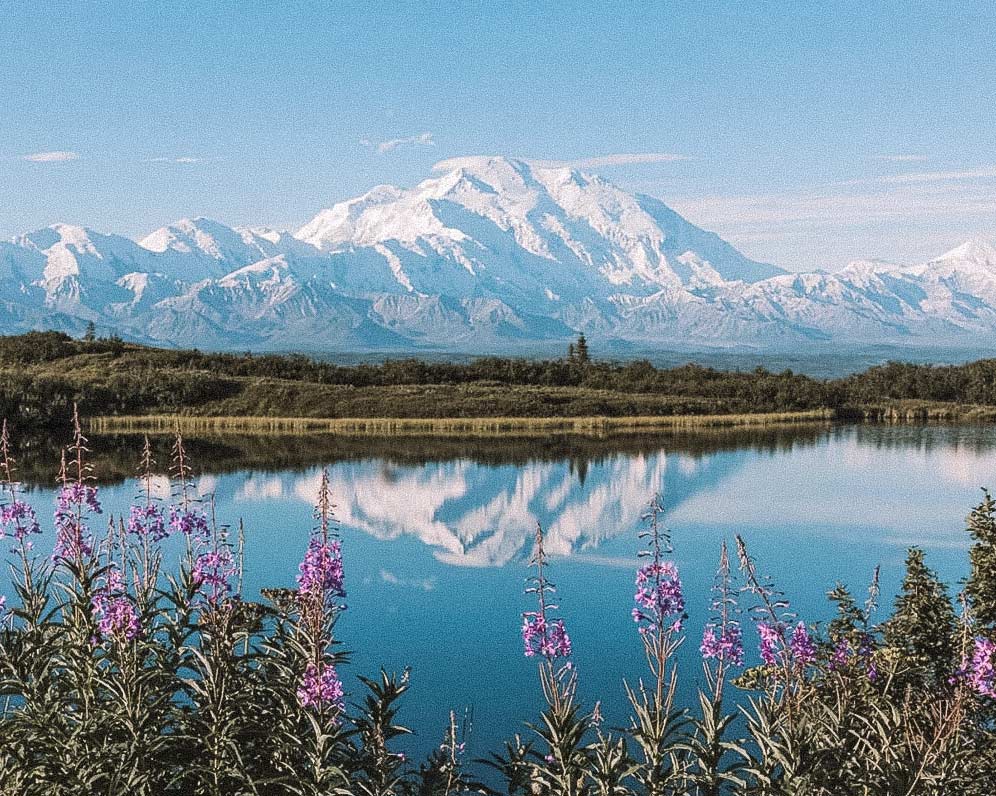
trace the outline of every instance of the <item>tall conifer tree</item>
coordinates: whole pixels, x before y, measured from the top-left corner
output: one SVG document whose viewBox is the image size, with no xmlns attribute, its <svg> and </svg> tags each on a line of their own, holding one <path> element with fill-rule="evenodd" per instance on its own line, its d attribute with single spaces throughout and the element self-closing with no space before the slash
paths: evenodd
<svg viewBox="0 0 996 796">
<path fill-rule="evenodd" d="M 957 626 L 956 615 L 945 585 L 925 563 L 923 550 L 912 546 L 908 552 L 902 590 L 896 599 L 894 615 L 885 623 L 885 642 L 898 653 L 901 666 L 899 674 L 900 680 L 920 684 L 941 684 L 946 682 L 955 666 Z"/>
<path fill-rule="evenodd" d="M 974 542 L 969 554 L 970 560 L 970 575 L 966 584 L 966 593 L 970 602 L 972 615 L 975 621 L 989 632 L 996 632 L 996 503 L 987 490 L 983 490 L 984 496 L 982 501 L 967 518 L 968 531 Z"/>
</svg>

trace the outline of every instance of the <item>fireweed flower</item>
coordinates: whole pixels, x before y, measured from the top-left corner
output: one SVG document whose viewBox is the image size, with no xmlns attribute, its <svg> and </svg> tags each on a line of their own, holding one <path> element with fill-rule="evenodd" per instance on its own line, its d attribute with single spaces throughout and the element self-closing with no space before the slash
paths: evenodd
<svg viewBox="0 0 996 796">
<path fill-rule="evenodd" d="M 33 508 L 22 500 L 15 498 L 11 503 L 4 505 L 0 511 L 0 539 L 9 534 L 18 541 L 22 541 L 30 534 L 37 534 L 41 533 L 39 522 Z"/>
<path fill-rule="evenodd" d="M 572 644 L 562 619 L 548 621 L 540 612 L 525 612 L 523 616 L 522 635 L 524 646 L 524 656 L 529 657 L 540 655 L 552 661 L 557 658 L 569 658 L 572 652 Z"/>
<path fill-rule="evenodd" d="M 53 557 L 76 559 L 91 555 L 93 551 L 93 540 L 85 520 L 87 513 L 101 514 L 102 510 L 95 487 L 77 481 L 63 484 L 57 495 L 57 507 L 55 512 L 56 540 Z"/>
<path fill-rule="evenodd" d="M 700 650 L 703 659 L 715 659 L 722 662 L 738 666 L 742 666 L 744 659 L 744 653 L 741 628 L 738 622 L 734 620 L 729 620 L 725 630 L 720 630 L 718 636 L 716 627 L 710 623 L 706 625 Z"/>
<path fill-rule="evenodd" d="M 964 664 L 962 668 L 968 683 L 975 692 L 983 696 L 996 697 L 996 642 L 983 637 L 978 637 L 974 639 L 971 659 Z"/>
<path fill-rule="evenodd" d="M 141 538 L 148 538 L 154 541 L 161 541 L 169 536 L 169 530 L 161 507 L 153 503 L 142 506 L 131 506 L 129 519 L 127 523 L 128 532 Z"/>
<path fill-rule="evenodd" d="M 189 537 L 193 536 L 205 538 L 211 535 L 207 517 L 204 513 L 191 508 L 170 506 L 168 533 L 179 533 Z"/>
<path fill-rule="evenodd" d="M 639 625 L 640 634 L 655 633 L 660 626 L 678 633 L 685 617 L 684 613 L 685 605 L 681 583 L 676 565 L 670 561 L 649 563 L 638 570 L 635 583 L 636 589 L 634 596 L 635 606 L 632 610 L 632 618 Z"/>
<path fill-rule="evenodd" d="M 789 645 L 792 657 L 795 663 L 801 667 L 805 667 L 815 662 L 817 654 L 817 650 L 815 642 L 810 637 L 807 629 L 805 623 L 800 621 L 794 629 L 790 639 Z"/>
<path fill-rule="evenodd" d="M 341 550 L 341 542 L 337 539 L 328 540 L 319 535 L 314 535 L 310 540 L 305 556 L 299 567 L 299 573 L 297 577 L 300 592 L 329 606 L 338 598 L 345 597 L 343 564 Z"/>
<path fill-rule="evenodd" d="M 542 527 L 537 525 L 534 554 L 530 564 L 536 568 L 536 574 L 528 579 L 526 593 L 536 595 L 538 602 L 538 610 L 523 612 L 521 632 L 525 657 L 543 656 L 551 665 L 556 658 L 569 658 L 572 652 L 572 644 L 562 619 L 552 619 L 548 614 L 557 607 L 548 601 L 556 590 L 554 584 L 547 580 L 545 570 L 547 564 Z M 564 671 L 571 669 L 571 662 L 566 662 Z"/>
<path fill-rule="evenodd" d="M 231 579 L 236 574 L 237 570 L 231 550 L 226 545 L 214 550 L 199 554 L 195 560 L 192 575 L 194 585 L 211 606 L 215 605 L 232 591 Z"/>
<path fill-rule="evenodd" d="M 864 632 L 860 637 L 856 654 L 859 660 L 864 664 L 867 677 L 873 683 L 877 681 L 879 675 L 874 655 L 875 651 L 875 640 L 872 634 L 868 632 Z"/>
<path fill-rule="evenodd" d="M 780 646 L 784 644 L 783 629 L 764 622 L 757 622 L 757 629 L 760 637 L 759 648 L 760 657 L 765 665 L 772 666 L 776 665 Z"/>
<path fill-rule="evenodd" d="M 298 701 L 302 707 L 331 707 L 340 711 L 344 710 L 344 690 L 335 668 L 331 662 L 324 661 L 319 665 L 309 662 L 297 692 Z"/>
<path fill-rule="evenodd" d="M 131 641 L 139 636 L 141 630 L 138 614 L 133 602 L 128 598 L 121 573 L 115 566 L 105 573 L 103 584 L 98 587 L 91 599 L 91 603 L 101 636 L 106 639 Z"/>
<path fill-rule="evenodd" d="M 829 666 L 829 671 L 840 671 L 847 668 L 851 660 L 853 652 L 851 645 L 847 638 L 842 637 L 838 640 L 830 657 Z"/>
<path fill-rule="evenodd" d="M 140 625 L 136 609 L 130 600 L 125 597 L 116 597 L 109 600 L 98 618 L 98 628 L 104 638 L 123 639 L 129 641 L 134 639 L 140 634 Z"/>
</svg>

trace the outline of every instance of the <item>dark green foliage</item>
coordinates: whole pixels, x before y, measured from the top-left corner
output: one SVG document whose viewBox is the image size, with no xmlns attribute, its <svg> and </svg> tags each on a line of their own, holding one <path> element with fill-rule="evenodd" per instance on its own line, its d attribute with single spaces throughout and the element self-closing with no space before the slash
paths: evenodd
<svg viewBox="0 0 996 796">
<path fill-rule="evenodd" d="M 996 630 L 996 502 L 985 489 L 983 500 L 971 513 L 967 519 L 968 531 L 973 540 L 969 555 L 971 568 L 969 578 L 966 584 L 966 593 L 970 603 L 973 616 L 982 626 L 991 632 Z"/>
<path fill-rule="evenodd" d="M 589 348 L 585 335 L 583 333 L 579 335 L 576 344 L 572 348 L 569 355 L 570 360 L 581 366 L 587 366 L 591 360 Z"/>
<path fill-rule="evenodd" d="M 908 552 L 902 590 L 896 600 L 893 616 L 883 625 L 886 644 L 897 654 L 899 664 L 897 675 L 902 683 L 913 682 L 934 687 L 943 687 L 954 668 L 957 645 L 957 627 L 956 616 L 945 586 L 925 564 L 924 553 L 920 548 L 912 547 Z"/>
<path fill-rule="evenodd" d="M 864 614 L 858 606 L 849 589 L 843 583 L 837 583 L 834 588 L 827 593 L 827 598 L 837 606 L 837 614 L 830 622 L 828 626 L 828 635 L 831 641 L 835 642 L 842 638 L 853 638 L 862 622 Z"/>
</svg>

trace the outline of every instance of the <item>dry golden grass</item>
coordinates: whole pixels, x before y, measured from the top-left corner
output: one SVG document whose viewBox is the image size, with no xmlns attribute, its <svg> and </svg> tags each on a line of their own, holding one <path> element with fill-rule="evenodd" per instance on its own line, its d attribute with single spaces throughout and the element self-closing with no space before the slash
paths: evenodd
<svg viewBox="0 0 996 796">
<path fill-rule="evenodd" d="M 831 409 L 793 412 L 737 414 L 609 417 L 549 417 L 415 418 L 332 418 L 164 415 L 96 417 L 89 422 L 90 430 L 97 432 L 171 432 L 178 429 L 185 433 L 330 433 L 379 436 L 390 435 L 450 435 L 481 436 L 556 433 L 596 434 L 676 430 L 681 429 L 739 427 L 827 421 L 835 418 Z"/>
</svg>

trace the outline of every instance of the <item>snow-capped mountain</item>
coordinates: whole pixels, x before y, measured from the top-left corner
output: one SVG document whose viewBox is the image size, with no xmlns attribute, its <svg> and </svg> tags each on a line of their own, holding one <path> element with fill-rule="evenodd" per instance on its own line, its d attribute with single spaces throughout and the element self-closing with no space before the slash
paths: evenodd
<svg viewBox="0 0 996 796">
<path fill-rule="evenodd" d="M 601 178 L 565 167 L 547 167 L 495 156 L 448 160 L 449 170 L 406 190 L 386 185 L 322 211 L 295 233 L 257 228 L 232 228 L 205 218 L 184 219 L 154 231 L 139 242 L 62 223 L 0 243 L 0 333 L 52 327 L 78 333 L 91 320 L 102 330 L 149 343 L 222 348 L 376 351 L 557 351 L 582 330 L 617 350 L 745 346 L 786 350 L 825 340 L 843 344 L 934 345 L 977 348 L 996 341 L 996 241 L 974 240 L 917 267 L 860 260 L 835 273 L 793 273 L 749 259 L 714 234 L 694 226 L 657 199 L 625 192 Z"/>
</svg>

